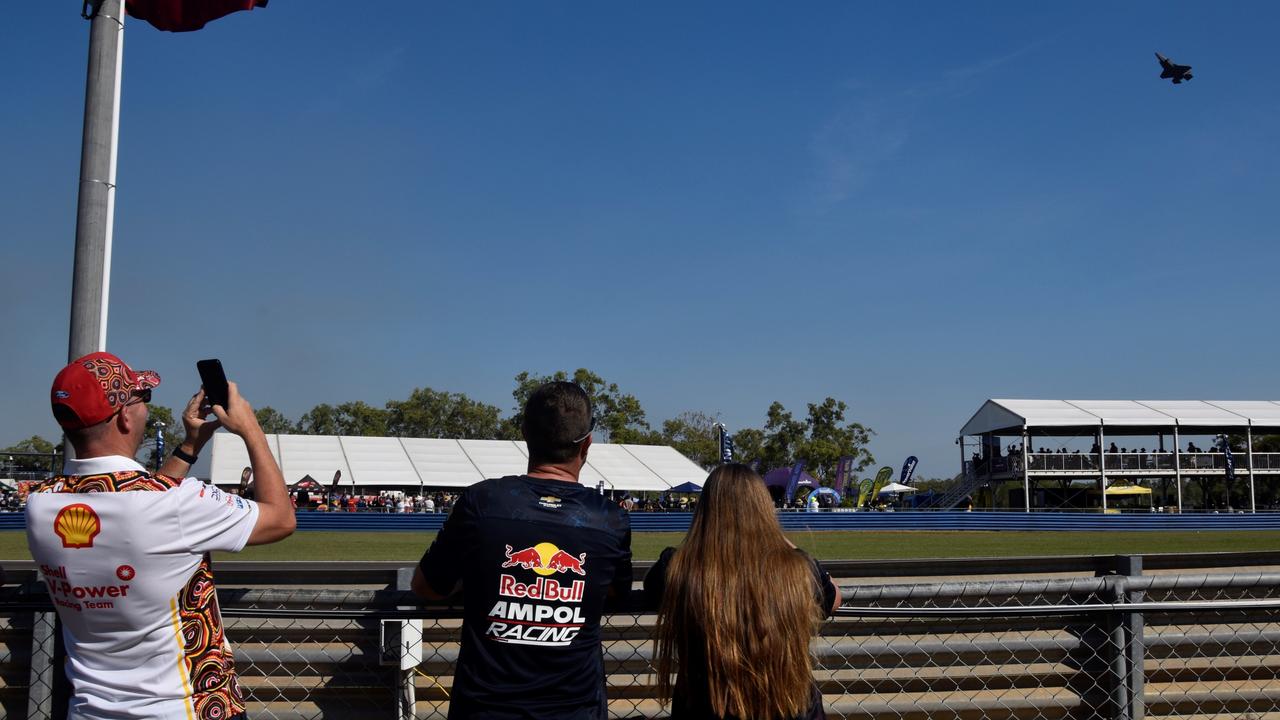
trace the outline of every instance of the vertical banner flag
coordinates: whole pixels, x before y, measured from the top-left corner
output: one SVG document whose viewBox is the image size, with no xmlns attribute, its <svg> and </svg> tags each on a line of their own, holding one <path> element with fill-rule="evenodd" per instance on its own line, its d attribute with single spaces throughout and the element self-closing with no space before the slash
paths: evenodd
<svg viewBox="0 0 1280 720">
<path fill-rule="evenodd" d="M 799 461 L 793 466 L 789 480 L 786 488 L 785 499 L 788 504 L 792 502 L 796 490 L 802 476 L 805 463 L 804 461 Z"/>
<path fill-rule="evenodd" d="M 732 438 L 727 432 L 723 425 L 719 425 L 720 445 L 720 451 L 721 463 L 733 463 L 734 446 Z"/>
<path fill-rule="evenodd" d="M 846 483 L 849 469 L 852 463 L 853 458 L 850 456 L 842 456 L 838 462 L 833 489 L 842 500 L 844 496 L 844 487 Z"/>
<path fill-rule="evenodd" d="M 918 463 L 918 460 L 916 456 L 909 456 L 906 460 L 903 465 L 899 482 L 904 485 L 909 485 L 914 473 L 914 471 Z"/>
<path fill-rule="evenodd" d="M 874 482 L 872 479 L 868 478 L 861 481 L 859 485 L 859 490 L 857 502 L 857 507 L 861 508 L 869 499 Z"/>
<path fill-rule="evenodd" d="M 256 7 L 265 8 L 269 0 L 125 0 L 126 15 L 147 22 L 159 30 L 177 32 L 187 32 L 201 29 L 209 22 L 238 11 L 251 10 Z"/>
<path fill-rule="evenodd" d="M 1224 437 L 1222 441 L 1222 446 L 1225 457 L 1225 463 L 1226 479 L 1230 481 L 1235 479 L 1235 468 L 1234 457 L 1228 439 Z"/>
<path fill-rule="evenodd" d="M 878 496 L 881 489 L 890 482 L 893 474 L 893 469 L 887 466 L 883 468 L 877 473 L 871 494 L 873 500 Z"/>
<path fill-rule="evenodd" d="M 163 426 L 157 425 L 155 444 L 155 449 L 156 465 L 155 470 L 158 472 L 164 456 L 164 441 L 162 427 Z"/>
</svg>

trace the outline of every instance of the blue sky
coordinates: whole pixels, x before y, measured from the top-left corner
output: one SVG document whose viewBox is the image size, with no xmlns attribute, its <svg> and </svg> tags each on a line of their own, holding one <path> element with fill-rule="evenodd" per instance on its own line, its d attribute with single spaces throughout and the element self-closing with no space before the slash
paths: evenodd
<svg viewBox="0 0 1280 720">
<path fill-rule="evenodd" d="M 1272 51 L 1280 7 L 1272 3 L 804 3 L 377 3 L 380 12 L 352 12 L 353 2 L 275 0 L 268 9 L 226 17 L 195 33 L 170 35 L 133 21 L 126 33 L 121 145 L 108 348 L 166 378 L 158 400 L 175 407 L 198 384 L 193 361 L 217 355 L 256 406 L 271 405 L 294 417 L 317 403 L 402 398 L 418 385 L 459 392 L 509 409 L 514 374 L 589 367 L 640 398 L 655 424 L 686 409 L 720 413 L 730 428 L 761 425 L 773 399 L 803 415 L 804 404 L 834 395 L 878 433 L 871 450 L 887 465 L 916 453 L 925 477 L 957 472 L 956 432 L 986 397 L 1276 399 L 1274 327 L 1280 100 Z M 0 57 L 7 74 L 0 181 L 0 319 L 7 336 L 0 368 L 12 381 L 0 414 L 0 443 L 57 432 L 47 408 L 48 381 L 65 360 L 88 25 L 74 3 L 40 2 L 12 16 Z M 1195 81 L 1177 87 L 1158 79 L 1154 50 L 1195 67 Z"/>
</svg>

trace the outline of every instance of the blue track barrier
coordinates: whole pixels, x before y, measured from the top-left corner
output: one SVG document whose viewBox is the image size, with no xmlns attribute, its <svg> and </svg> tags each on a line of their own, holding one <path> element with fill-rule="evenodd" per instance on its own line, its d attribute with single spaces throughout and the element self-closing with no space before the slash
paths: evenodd
<svg viewBox="0 0 1280 720">
<path fill-rule="evenodd" d="M 1240 514 L 1125 514 L 1111 515 L 1076 513 L 966 512 L 923 512 L 798 513 L 780 513 L 779 518 L 784 530 L 845 531 L 867 530 L 890 531 L 922 530 L 929 531 L 1159 531 L 1280 530 L 1280 513 Z M 407 514 L 303 512 L 298 514 L 298 528 L 302 531 L 400 531 L 405 532 L 438 531 L 446 516 L 442 513 Z M 631 513 L 633 532 L 687 532 L 692 513 Z M 0 513 L 0 530 L 23 530 L 25 526 L 23 513 Z"/>
</svg>

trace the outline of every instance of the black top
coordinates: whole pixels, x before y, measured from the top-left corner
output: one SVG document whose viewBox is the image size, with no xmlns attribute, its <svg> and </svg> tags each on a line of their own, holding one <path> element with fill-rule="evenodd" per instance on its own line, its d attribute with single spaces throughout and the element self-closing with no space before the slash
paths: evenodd
<svg viewBox="0 0 1280 720">
<path fill-rule="evenodd" d="M 605 678 L 600 645 L 600 621 L 604 602 L 611 589 L 620 598 L 626 598 L 632 581 L 630 515 L 591 489 L 575 483 L 516 476 L 486 480 L 467 489 L 459 498 L 445 524 L 419 564 L 426 581 L 437 593 L 449 594 L 460 580 L 465 590 L 462 642 L 451 697 L 449 718 L 602 718 L 606 717 Z"/>
<path fill-rule="evenodd" d="M 690 658 L 678 671 L 685 675 L 683 685 L 687 690 L 687 694 L 677 690 L 672 700 L 672 718 L 678 720 L 682 718 L 715 719 L 706 690 L 705 672 L 697 658 Z M 838 591 L 829 575 L 818 562 L 802 550 L 796 549 L 808 562 L 813 575 L 814 600 L 820 609 L 823 617 L 830 617 Z M 662 553 L 659 559 L 644 578 L 644 589 L 646 604 L 651 607 L 659 607 L 666 587 L 666 574 L 676 549 L 668 546 Z M 819 720 L 826 717 L 822 704 L 822 695 L 815 684 L 811 690 L 811 704 L 808 710 L 793 720 Z"/>
</svg>

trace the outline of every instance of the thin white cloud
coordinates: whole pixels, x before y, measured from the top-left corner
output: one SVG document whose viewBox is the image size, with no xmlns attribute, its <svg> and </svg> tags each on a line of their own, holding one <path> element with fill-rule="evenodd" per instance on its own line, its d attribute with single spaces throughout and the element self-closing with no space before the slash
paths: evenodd
<svg viewBox="0 0 1280 720">
<path fill-rule="evenodd" d="M 853 103 L 837 111 L 815 132 L 811 145 L 811 150 L 819 166 L 819 185 L 815 199 L 820 206 L 840 203 L 864 188 L 879 168 L 894 157 L 908 141 L 908 113 L 894 103 L 882 103 L 868 100 Z"/>
<path fill-rule="evenodd" d="M 865 81 L 850 78 L 841 84 L 842 90 L 851 97 L 829 114 L 818 126 L 811 139 L 810 150 L 816 165 L 816 186 L 810 197 L 809 210 L 820 213 L 855 196 L 908 145 L 911 135 L 911 126 L 916 115 L 941 98 L 954 97 L 968 92 L 978 78 L 1022 57 L 1045 42 L 1037 41 L 1012 52 L 947 69 L 934 81 L 919 83 L 881 95 Z"/>
<path fill-rule="evenodd" d="M 944 77 L 954 80 L 967 80 L 985 74 L 1025 55 L 1042 44 L 1041 40 L 1007 54 L 982 60 L 968 64 L 951 68 L 943 73 Z"/>
</svg>

